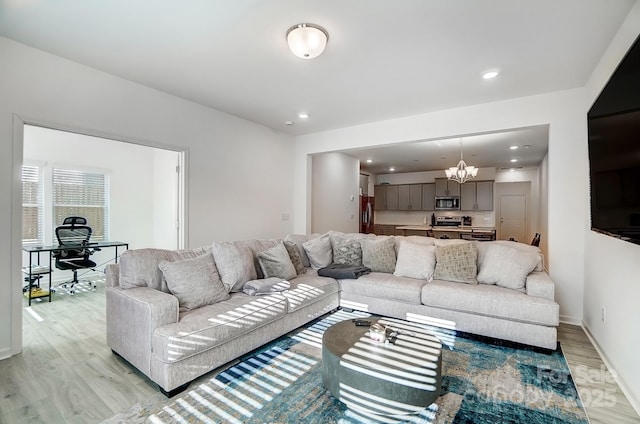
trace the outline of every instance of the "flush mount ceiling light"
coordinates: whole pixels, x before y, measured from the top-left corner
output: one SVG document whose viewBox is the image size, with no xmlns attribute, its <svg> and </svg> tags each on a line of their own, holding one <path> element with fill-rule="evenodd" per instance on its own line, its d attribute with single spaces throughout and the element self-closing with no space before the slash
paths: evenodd
<svg viewBox="0 0 640 424">
<path fill-rule="evenodd" d="M 310 114 L 302 112 L 304 113 L 300 113 L 299 112 L 298 117 L 302 119 L 306 119 L 309 118 L 309 115 Z"/>
<path fill-rule="evenodd" d="M 320 55 L 325 49 L 328 39 L 328 34 L 326 30 L 318 25 L 306 23 L 302 23 L 293 26 L 287 31 L 286 36 L 289 47 L 293 54 L 303 59 L 312 59 Z"/>
<path fill-rule="evenodd" d="M 462 146 L 462 139 L 460 139 L 460 160 L 456 167 L 451 167 L 444 171 L 446 175 L 449 180 L 453 180 L 461 184 L 465 183 L 468 180 L 476 177 L 478 172 L 478 168 L 471 166 L 467 166 L 463 159 Z"/>
<path fill-rule="evenodd" d="M 492 79 L 498 76 L 498 71 L 488 71 L 484 73 L 483 73 L 482 77 L 485 79 Z"/>
</svg>

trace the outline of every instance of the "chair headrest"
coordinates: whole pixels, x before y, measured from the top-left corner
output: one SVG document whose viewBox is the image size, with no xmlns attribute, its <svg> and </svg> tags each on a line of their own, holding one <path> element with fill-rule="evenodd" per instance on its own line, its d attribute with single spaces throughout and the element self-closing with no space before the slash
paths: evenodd
<svg viewBox="0 0 640 424">
<path fill-rule="evenodd" d="M 72 217 L 66 217 L 63 222 L 63 225 L 85 225 L 88 223 L 87 222 L 86 218 L 82 217 L 74 216 L 70 216 Z"/>
</svg>

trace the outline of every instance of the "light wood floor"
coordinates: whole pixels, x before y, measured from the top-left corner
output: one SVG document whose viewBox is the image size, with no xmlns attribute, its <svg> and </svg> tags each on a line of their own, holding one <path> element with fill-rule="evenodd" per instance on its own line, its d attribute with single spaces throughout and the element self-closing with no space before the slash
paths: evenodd
<svg viewBox="0 0 640 424">
<path fill-rule="evenodd" d="M 105 307 L 104 284 L 98 280 L 98 290 L 89 292 L 81 292 L 74 296 L 55 294 L 53 302 L 34 302 L 31 308 L 35 315 L 24 309 L 24 353 L 0 362 L 0 423 L 98 423 L 156 394 L 157 386 L 112 353 L 106 345 L 105 332 Z M 597 352 L 580 327 L 561 324 L 559 338 L 592 424 L 629 423 L 640 423 L 640 419 L 616 384 L 607 377 L 606 370 Z"/>
</svg>

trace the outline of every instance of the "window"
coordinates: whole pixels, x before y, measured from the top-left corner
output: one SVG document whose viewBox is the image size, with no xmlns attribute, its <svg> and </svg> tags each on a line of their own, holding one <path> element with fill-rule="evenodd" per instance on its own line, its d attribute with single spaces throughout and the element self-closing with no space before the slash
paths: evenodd
<svg viewBox="0 0 640 424">
<path fill-rule="evenodd" d="M 91 227 L 93 231 L 91 239 L 97 241 L 108 239 L 108 213 L 109 209 L 108 176 L 104 174 L 65 169 L 57 169 L 53 168 L 53 227 L 60 225 L 67 216 L 79 216 L 87 218 L 87 225 Z"/>
<path fill-rule="evenodd" d="M 26 244 L 44 244 L 44 220 L 43 187 L 41 180 L 41 174 L 39 166 L 23 165 L 22 170 L 22 189 L 23 195 L 22 206 L 22 242 Z"/>
</svg>

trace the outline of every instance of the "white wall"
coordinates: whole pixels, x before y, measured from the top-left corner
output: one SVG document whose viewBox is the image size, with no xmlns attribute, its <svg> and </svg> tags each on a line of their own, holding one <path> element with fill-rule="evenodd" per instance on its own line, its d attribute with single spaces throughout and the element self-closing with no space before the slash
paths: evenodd
<svg viewBox="0 0 640 424">
<path fill-rule="evenodd" d="M 353 157 L 340 153 L 326 153 L 312 156 L 312 232 L 323 233 L 330 230 L 340 231 L 348 233 L 359 231 L 359 161 Z"/>
<path fill-rule="evenodd" d="M 20 166 L 22 162 L 22 122 L 42 124 L 64 129 L 68 128 L 117 140 L 135 141 L 143 144 L 187 150 L 188 229 L 187 234 L 189 246 L 201 246 L 217 240 L 281 236 L 291 230 L 291 222 L 280 219 L 283 213 L 291 214 L 293 182 L 292 164 L 292 138 L 264 127 L 107 74 L 28 47 L 0 37 L 0 94 L 0 205 L 0 359 L 21 351 L 21 316 L 22 308 L 21 285 L 21 197 Z M 130 203 L 135 206 L 135 192 Z"/>
<path fill-rule="evenodd" d="M 584 105 L 584 89 L 575 89 L 448 110 L 390 120 L 297 137 L 295 171 L 295 232 L 306 232 L 311 228 L 306 187 L 310 177 L 307 160 L 308 155 L 319 152 L 400 143 L 415 140 L 429 140 L 540 125 L 549 125 L 549 226 L 548 257 L 551 264 L 550 275 L 556 282 L 556 297 L 560 304 L 561 316 L 565 321 L 580 322 L 582 318 L 582 305 L 584 268 L 578 264 L 584 263 L 584 252 L 582 248 L 587 220 L 586 210 L 575 210 L 574 205 L 584 205 L 588 192 L 588 168 L 586 144 L 586 122 Z M 566 178 L 567 174 L 575 177 Z"/>
<path fill-rule="evenodd" d="M 638 364 L 638 353 L 640 349 L 640 285 L 638 281 L 640 274 L 640 246 L 590 231 L 587 220 L 585 243 L 584 325 L 597 343 L 607 362 L 618 375 L 618 379 L 626 395 L 635 406 L 636 410 L 640 411 L 640 368 Z M 640 32 L 640 3 L 638 1 L 594 71 L 586 87 L 585 109 L 590 108 L 609 78 Z M 602 307 L 606 308 L 606 321 L 602 322 Z M 588 200 L 583 203 L 583 207 L 589 210 Z"/>
</svg>

